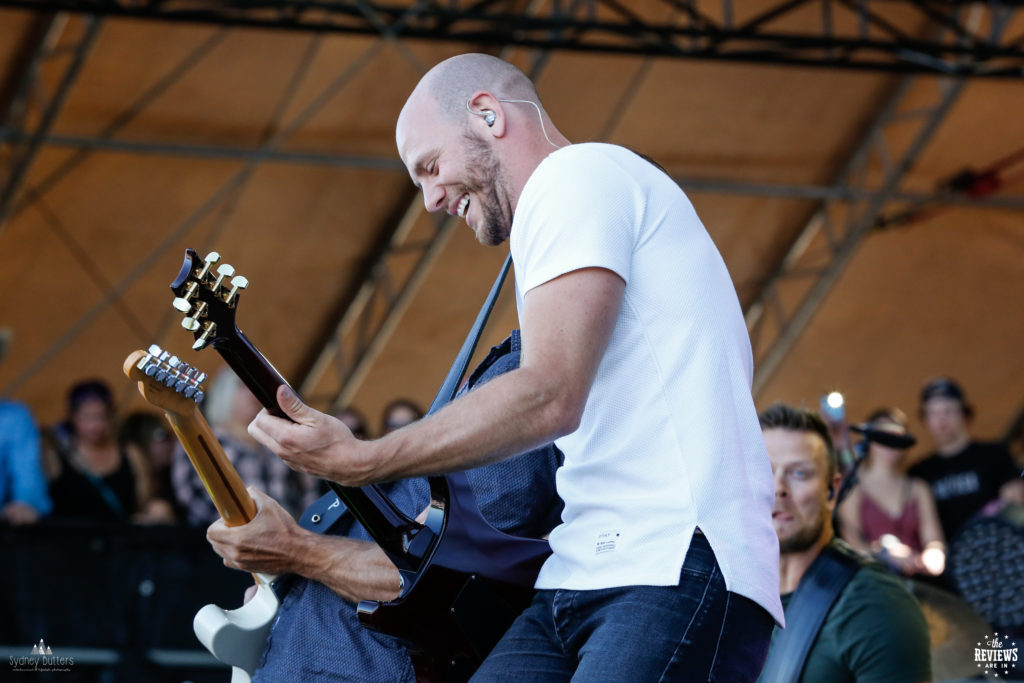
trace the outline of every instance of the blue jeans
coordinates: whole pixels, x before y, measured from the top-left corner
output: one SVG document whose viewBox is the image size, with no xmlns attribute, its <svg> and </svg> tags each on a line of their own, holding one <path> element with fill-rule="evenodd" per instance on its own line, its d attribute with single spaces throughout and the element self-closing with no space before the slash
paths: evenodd
<svg viewBox="0 0 1024 683">
<path fill-rule="evenodd" d="M 733 683 L 756 681 L 766 658 L 774 621 L 767 611 L 746 597 L 727 591 L 715 556 L 702 532 L 695 533 L 676 586 L 635 586 L 596 590 L 541 590 L 524 613 L 517 619 L 474 676 L 472 682 L 527 681 L 537 683 L 573 681 L 581 683 L 605 682 L 646 683 L 658 681 L 711 681 Z"/>
</svg>

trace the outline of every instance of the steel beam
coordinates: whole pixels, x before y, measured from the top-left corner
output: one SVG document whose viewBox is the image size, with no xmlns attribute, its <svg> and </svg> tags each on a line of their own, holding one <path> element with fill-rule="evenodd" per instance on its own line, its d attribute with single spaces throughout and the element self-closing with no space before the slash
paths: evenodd
<svg viewBox="0 0 1024 683">
<path fill-rule="evenodd" d="M 965 85 L 963 77 L 939 80 L 935 99 L 932 104 L 901 112 L 901 107 L 919 80 L 908 76 L 883 107 L 867 135 L 840 174 L 839 188 L 864 187 L 872 157 L 880 161 L 884 171 L 881 187 L 868 198 L 841 206 L 835 201 L 825 201 L 798 234 L 776 271 L 764 284 L 757 298 L 745 313 L 755 350 L 754 396 L 758 395 L 772 376 L 830 291 L 863 240 L 877 224 L 884 206 L 898 196 L 898 186 L 948 113 Z M 909 144 L 894 158 L 886 137 L 886 128 L 893 124 L 899 125 L 904 132 L 907 126 L 916 124 L 917 128 Z M 786 307 L 780 287 L 795 287 L 802 291 L 795 306 Z M 995 11 L 991 17 L 994 32 L 1000 33 L 1011 16 L 1008 12 Z M 827 247 L 824 260 L 807 255 L 806 250 L 816 239 Z M 766 330 L 775 336 L 768 340 L 767 348 L 761 349 L 762 335 Z"/>
<path fill-rule="evenodd" d="M 41 139 L 44 146 L 85 151 L 240 161 L 247 162 L 258 156 L 266 163 L 274 163 L 347 168 L 405 173 L 406 169 L 398 157 L 336 154 L 275 149 L 268 151 L 261 148 L 136 140 L 56 134 L 50 134 Z M 674 174 L 673 179 L 689 193 L 704 193 L 820 201 L 868 201 L 877 194 L 879 188 L 857 187 L 841 183 L 828 185 L 792 184 L 707 178 Z M 922 192 L 896 191 L 889 196 L 890 201 L 925 206 L 963 206 L 1024 211 L 1024 195 L 971 196 L 950 191 Z M 10 127 L 0 127 L 0 142 L 24 143 L 30 139 L 30 134 Z M 602 140 L 610 136 L 598 135 Z"/>
<path fill-rule="evenodd" d="M 13 206 L 14 200 L 21 189 L 31 166 L 42 146 L 42 141 L 49 133 L 97 37 L 101 23 L 95 16 L 87 18 L 80 38 L 71 48 L 71 58 L 55 56 L 57 44 L 64 30 L 67 21 L 59 17 L 48 23 L 45 35 L 38 42 L 22 76 L 22 81 L 17 88 L 9 108 L 9 118 L 24 120 L 26 124 L 32 119 L 34 128 L 23 143 L 10 143 L 9 158 L 9 168 L 0 191 L 0 231 L 2 231 Z M 31 102 L 43 94 L 43 80 L 40 73 L 48 64 L 56 61 L 63 70 L 52 93 L 45 94 L 41 99 L 45 102 L 38 112 L 30 112 Z"/>
<path fill-rule="evenodd" d="M 581 17 L 566 17 L 557 1 L 532 14 L 518 9 L 522 3 L 455 0 L 398 5 L 362 0 L 274 0 L 270 2 L 227 2 L 217 0 L 0 0 L 0 5 L 43 12 L 66 11 L 170 21 L 274 29 L 381 35 L 391 40 L 414 39 L 464 43 L 495 48 L 510 46 L 678 58 L 754 62 L 894 72 L 1006 78 L 1024 78 L 1024 43 L 1015 35 L 1004 40 L 974 30 L 958 18 L 962 6 L 1019 7 L 1022 0 L 995 0 L 928 2 L 917 0 L 779 0 L 750 9 L 737 7 L 732 0 L 709 0 L 698 5 L 684 0 L 652 0 L 638 9 L 616 0 L 589 0 Z M 796 12 L 806 12 L 810 6 L 821 20 L 807 31 L 791 28 L 805 23 L 789 21 Z M 928 40 L 904 31 L 902 26 L 915 26 L 939 38 Z M 668 9 L 680 10 L 680 20 L 669 22 L 656 17 Z"/>
<path fill-rule="evenodd" d="M 378 40 L 367 49 L 350 64 L 308 104 L 299 113 L 288 125 L 270 135 L 265 144 L 244 166 L 226 180 L 206 201 L 136 263 L 135 267 L 117 282 L 111 285 L 105 297 L 81 316 L 58 338 L 6 386 L 0 389 L 0 394 L 12 394 L 35 373 L 54 358 L 127 290 L 136 281 L 149 271 L 153 264 L 215 210 L 224 205 L 248 179 L 265 157 L 279 147 L 296 131 L 304 125 L 340 91 L 377 55 L 384 43 Z"/>
</svg>

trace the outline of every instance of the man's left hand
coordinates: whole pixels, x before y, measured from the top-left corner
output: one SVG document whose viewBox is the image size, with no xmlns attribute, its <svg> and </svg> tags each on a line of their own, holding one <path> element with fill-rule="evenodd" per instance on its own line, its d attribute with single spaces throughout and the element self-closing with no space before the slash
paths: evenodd
<svg viewBox="0 0 1024 683">
<path fill-rule="evenodd" d="M 273 416 L 264 409 L 248 427 L 251 436 L 276 454 L 292 468 L 320 478 L 352 486 L 359 486 L 371 483 L 375 463 L 367 456 L 366 442 L 357 440 L 342 421 L 320 412 L 303 403 L 289 388 L 283 386 L 278 389 L 277 398 L 279 405 L 291 421 Z"/>
</svg>

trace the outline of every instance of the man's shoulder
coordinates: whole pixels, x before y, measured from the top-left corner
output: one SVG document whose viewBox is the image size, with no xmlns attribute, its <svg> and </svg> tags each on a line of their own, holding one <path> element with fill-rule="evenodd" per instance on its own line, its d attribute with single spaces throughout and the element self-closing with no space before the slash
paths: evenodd
<svg viewBox="0 0 1024 683">
<path fill-rule="evenodd" d="M 942 458 L 935 452 L 931 452 L 926 456 L 909 468 L 907 472 L 909 476 L 929 481 L 944 469 L 948 468 L 949 464 L 946 459 Z"/>
<path fill-rule="evenodd" d="M 881 565 L 872 561 L 863 564 L 841 593 L 829 615 L 829 621 L 836 621 L 843 630 L 860 633 L 873 633 L 896 642 L 913 641 L 923 635 L 927 638 L 927 628 L 919 603 L 901 580 Z"/>
<path fill-rule="evenodd" d="M 21 402 L 14 400 L 0 397 L 0 415 L 10 416 L 22 419 L 31 419 L 31 413 L 27 405 Z"/>
<path fill-rule="evenodd" d="M 853 619 L 857 621 L 865 620 L 878 623 L 877 628 L 883 628 L 883 624 L 888 623 L 895 612 L 906 612 L 917 616 L 921 615 L 919 604 L 901 579 L 871 557 L 857 551 L 838 539 L 831 544 L 831 550 L 840 552 L 860 565 L 837 599 L 835 604 L 829 615 L 829 620 L 836 618 L 843 620 Z"/>
<path fill-rule="evenodd" d="M 917 601 L 898 579 L 875 561 L 863 564 L 842 592 L 828 615 L 819 638 L 819 646 L 824 647 L 832 659 L 837 662 L 857 680 L 886 681 L 914 681 L 929 680 L 931 676 L 929 634 L 923 614 Z"/>
<path fill-rule="evenodd" d="M 585 172 L 591 175 L 622 175 L 630 178 L 648 171 L 652 173 L 661 173 L 660 167 L 635 151 L 615 144 L 595 142 L 573 144 L 562 148 L 550 154 L 541 166 L 546 173 L 567 179 L 563 174 L 569 171 L 573 173 Z"/>
<path fill-rule="evenodd" d="M 1004 443 L 996 441 L 973 441 L 973 439 L 965 450 L 964 455 L 968 454 L 974 458 L 996 458 L 994 459 L 1010 457 L 1010 451 Z"/>
<path fill-rule="evenodd" d="M 898 577 L 894 575 L 881 565 L 873 561 L 869 561 L 862 564 L 840 596 L 840 601 L 855 601 L 879 605 L 884 607 L 889 604 L 891 598 L 895 598 L 897 602 L 916 605 L 916 601 Z"/>
</svg>

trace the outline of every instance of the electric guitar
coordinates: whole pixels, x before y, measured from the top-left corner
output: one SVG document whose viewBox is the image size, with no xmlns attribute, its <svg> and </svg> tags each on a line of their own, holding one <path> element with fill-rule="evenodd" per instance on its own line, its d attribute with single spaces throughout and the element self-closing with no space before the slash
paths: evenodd
<svg viewBox="0 0 1024 683">
<path fill-rule="evenodd" d="M 237 526 L 246 524 L 257 515 L 257 507 L 236 470 L 227 457 L 198 408 L 204 394 L 203 385 L 206 375 L 153 344 L 148 351 L 136 350 L 129 355 L 123 366 L 124 373 L 137 383 L 140 393 L 153 406 L 162 409 L 226 525 Z M 221 661 L 233 667 L 232 683 L 248 683 L 251 675 L 258 667 L 261 653 L 279 604 L 271 585 L 277 576 L 254 573 L 258 588 L 254 597 L 238 609 L 229 612 L 213 604 L 204 606 L 194 617 L 193 627 L 200 642 Z"/>
<path fill-rule="evenodd" d="M 364 626 L 404 640 L 421 677 L 433 681 L 466 681 L 515 618 L 530 602 L 537 573 L 550 552 L 548 541 L 509 535 L 493 527 L 482 517 L 464 472 L 429 478 L 431 502 L 424 524 L 404 515 L 377 486 L 347 487 L 328 481 L 330 487 L 398 568 L 403 584 L 399 597 L 391 601 L 362 601 L 358 606 L 358 618 Z M 172 306 L 184 315 L 182 326 L 194 334 L 193 350 L 212 346 L 271 414 L 287 419 L 277 402 L 276 392 L 286 382 L 234 323 L 238 300 L 249 282 L 214 252 L 201 259 L 195 250 L 186 249 L 184 264 L 170 287 L 176 296 Z"/>
</svg>

